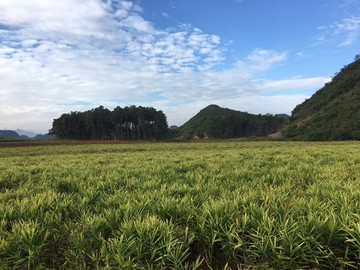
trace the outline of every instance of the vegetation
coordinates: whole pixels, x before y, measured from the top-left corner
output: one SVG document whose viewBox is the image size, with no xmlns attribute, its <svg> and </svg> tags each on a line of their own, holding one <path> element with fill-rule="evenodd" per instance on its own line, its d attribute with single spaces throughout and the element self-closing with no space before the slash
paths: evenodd
<svg viewBox="0 0 360 270">
<path fill-rule="evenodd" d="M 220 107 L 216 105 L 210 105 L 202 110 L 182 126 L 180 128 L 182 138 L 191 138 L 195 136 L 202 138 L 206 137 L 217 138 L 232 138 L 258 136 L 265 136 L 275 132 L 281 127 L 282 127 L 287 120 L 286 116 L 270 115 L 271 114 L 263 115 L 255 115 L 244 112 L 242 112 Z"/>
<path fill-rule="evenodd" d="M 360 100 L 360 59 L 357 55 L 354 62 L 346 66 L 337 74 L 333 77 L 332 81 L 328 83 L 311 97 L 303 103 L 299 105 L 293 110 L 289 125 L 284 131 L 285 137 L 290 139 L 305 140 L 356 140 L 360 139 L 360 112 L 359 108 Z"/>
<path fill-rule="evenodd" d="M 102 106 L 99 107 L 85 112 L 73 112 L 61 115 L 59 119 L 54 119 L 52 127 L 49 133 L 56 136 L 61 139 L 91 140 L 112 139 L 130 140 L 147 139 L 158 139 L 165 135 L 168 127 L 166 117 L 162 111 L 158 111 L 151 107 L 132 106 L 123 108 L 117 106 L 112 112 Z"/>
<path fill-rule="evenodd" d="M 72 112 L 68 114 L 63 114 L 59 119 L 54 119 L 52 128 L 49 133 L 61 139 L 90 140 L 112 139 L 127 140 L 171 138 L 182 138 L 189 139 L 194 137 L 229 138 L 259 136 L 263 136 L 273 133 L 283 126 L 287 119 L 286 115 L 253 115 L 248 113 L 222 108 L 216 105 L 210 105 L 201 111 L 181 127 L 172 126 L 168 129 L 166 118 L 162 111 L 158 111 L 151 107 L 133 106 L 122 108 L 117 106 L 112 112 L 102 106 L 85 112 Z"/>
<path fill-rule="evenodd" d="M 44 146 L 0 148 L 0 269 L 359 269 L 360 265 L 360 161 L 359 142 L 321 143 L 283 142 L 203 142 L 199 143 L 168 143 L 110 144 Z"/>
</svg>

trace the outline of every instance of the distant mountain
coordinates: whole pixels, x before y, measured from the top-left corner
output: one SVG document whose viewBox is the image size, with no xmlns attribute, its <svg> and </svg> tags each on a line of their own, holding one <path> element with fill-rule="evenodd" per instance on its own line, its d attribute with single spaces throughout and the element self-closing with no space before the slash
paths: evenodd
<svg viewBox="0 0 360 270">
<path fill-rule="evenodd" d="M 287 120 L 289 120 L 291 116 L 287 114 L 275 114 L 275 116 L 283 118 Z"/>
<path fill-rule="evenodd" d="M 232 138 L 258 136 L 265 136 L 275 132 L 286 123 L 287 119 L 283 116 L 276 116 L 268 114 L 266 115 L 256 115 L 244 112 L 233 110 L 226 108 L 222 108 L 217 105 L 210 105 L 203 109 L 182 126 L 180 128 L 181 137 L 186 138 L 190 138 L 197 137 L 202 138 L 206 137 L 213 138 Z"/>
<path fill-rule="evenodd" d="M 0 138 L 18 138 L 20 137 L 19 134 L 12 130 L 0 130 Z"/>
<path fill-rule="evenodd" d="M 360 139 L 360 59 L 358 55 L 354 62 L 344 67 L 333 79 L 317 92 L 309 99 L 299 105 L 294 109 L 288 126 L 284 129 L 283 134 L 285 138 L 299 140 L 343 140 Z"/>
<path fill-rule="evenodd" d="M 20 136 L 24 135 L 30 138 L 32 138 L 36 136 L 37 135 L 39 134 L 37 133 L 32 132 L 30 131 L 26 131 L 21 129 L 17 129 L 15 130 Z"/>
</svg>

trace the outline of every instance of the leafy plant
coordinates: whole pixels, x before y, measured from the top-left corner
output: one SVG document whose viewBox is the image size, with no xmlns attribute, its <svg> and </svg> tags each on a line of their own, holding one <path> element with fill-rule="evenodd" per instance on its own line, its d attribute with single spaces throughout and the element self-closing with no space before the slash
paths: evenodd
<svg viewBox="0 0 360 270">
<path fill-rule="evenodd" d="M 358 142 L 243 142 L 230 141 L 224 142 L 113 144 L 71 145 L 18 148 L 0 148 L 0 269 L 290 269 L 355 269 L 359 267 L 360 177 L 360 155 Z"/>
</svg>

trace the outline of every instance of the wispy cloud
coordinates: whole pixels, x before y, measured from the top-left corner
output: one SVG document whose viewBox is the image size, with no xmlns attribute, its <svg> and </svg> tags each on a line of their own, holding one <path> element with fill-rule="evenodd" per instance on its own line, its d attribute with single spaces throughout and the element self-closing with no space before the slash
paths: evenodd
<svg viewBox="0 0 360 270">
<path fill-rule="evenodd" d="M 168 13 L 164 12 L 162 12 L 162 16 L 166 18 L 171 18 L 171 17 Z"/>
<path fill-rule="evenodd" d="M 342 0 L 342 2 L 340 6 L 342 8 L 351 8 L 353 10 L 357 8 L 359 8 L 359 1 L 357 0 Z"/>
<path fill-rule="evenodd" d="M 300 88 L 321 87 L 322 79 L 299 79 L 295 81 L 267 81 L 259 80 L 259 74 L 287 61 L 289 56 L 286 51 L 255 49 L 246 56 L 227 68 L 218 68 L 226 61 L 224 53 L 227 49 L 220 36 L 206 33 L 200 29 L 187 24 L 179 25 L 170 29 L 160 29 L 143 17 L 141 7 L 130 1 L 76 0 L 48 1 L 42 0 L 0 0 L 0 118 L 1 128 L 26 128 L 44 132 L 51 127 L 52 119 L 59 117 L 61 113 L 73 110 L 86 110 L 101 104 L 108 107 L 119 105 L 124 106 L 132 104 L 154 106 L 165 111 L 169 118 L 170 123 L 181 124 L 198 109 L 211 103 L 256 112 L 289 112 L 294 104 L 304 97 L 284 95 L 261 97 L 264 92 L 291 88 L 291 83 L 296 83 Z M 277 104 L 284 103 L 280 111 L 278 106 L 270 106 L 272 100 Z"/>
<path fill-rule="evenodd" d="M 332 24 L 328 26 L 322 26 L 318 27 L 319 35 L 315 39 L 317 45 L 332 41 L 336 41 L 339 46 L 348 46 L 354 44 L 360 36 L 360 17 L 352 15 L 337 21 Z"/>
<path fill-rule="evenodd" d="M 334 33 L 337 35 L 343 36 L 343 40 L 340 44 L 340 46 L 345 46 L 353 44 L 356 41 L 360 34 L 360 17 L 356 16 L 352 16 L 348 18 L 346 18 L 342 21 L 335 24 L 334 23 L 333 29 L 334 27 Z"/>
</svg>

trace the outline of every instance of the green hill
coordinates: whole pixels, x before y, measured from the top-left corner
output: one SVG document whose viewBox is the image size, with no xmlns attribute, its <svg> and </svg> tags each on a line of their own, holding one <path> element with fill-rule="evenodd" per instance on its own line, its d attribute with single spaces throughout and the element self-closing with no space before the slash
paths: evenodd
<svg viewBox="0 0 360 270">
<path fill-rule="evenodd" d="M 226 108 L 222 108 L 216 105 L 210 105 L 203 109 L 182 126 L 180 128 L 181 137 L 186 138 L 190 138 L 197 137 L 202 138 L 206 137 L 213 138 L 232 138 L 258 136 L 265 136 L 275 132 L 287 122 L 286 115 L 281 115 L 281 116 L 266 114 L 268 115 L 256 115 L 245 112 L 236 111 Z"/>
<path fill-rule="evenodd" d="M 343 140 L 360 139 L 360 60 L 358 55 L 354 62 L 346 66 L 328 83 L 321 89 L 315 93 L 312 97 L 296 107 L 293 111 L 287 128 L 283 132 L 284 138 L 299 140 Z"/>
<path fill-rule="evenodd" d="M 19 134 L 12 130 L 0 130 L 0 137 L 1 139 L 14 138 L 18 138 L 20 137 Z"/>
</svg>

